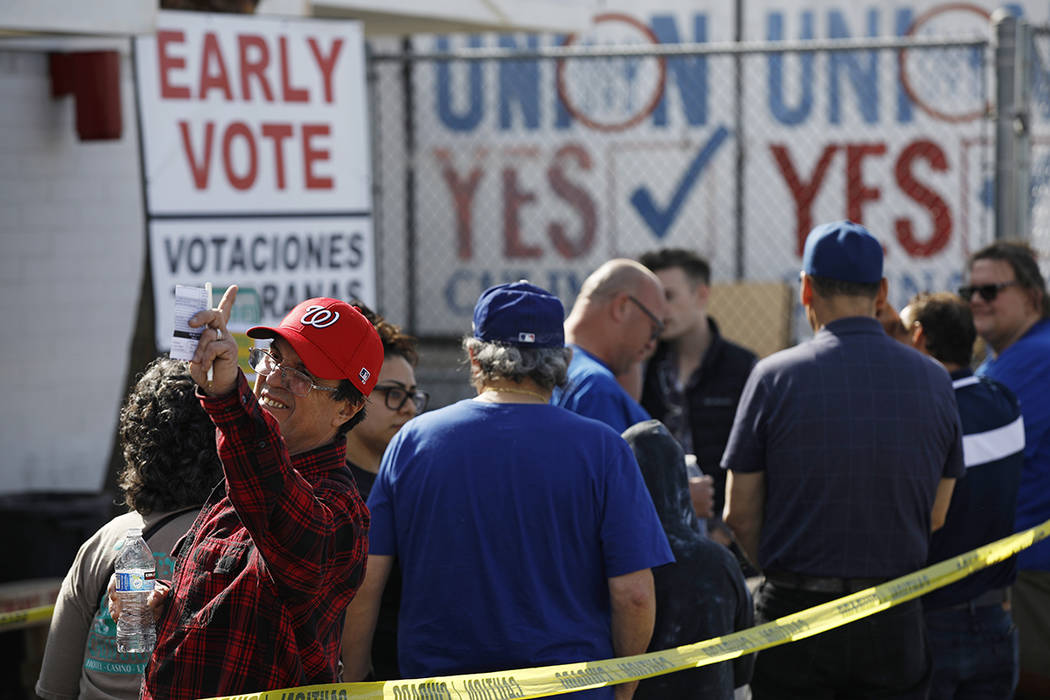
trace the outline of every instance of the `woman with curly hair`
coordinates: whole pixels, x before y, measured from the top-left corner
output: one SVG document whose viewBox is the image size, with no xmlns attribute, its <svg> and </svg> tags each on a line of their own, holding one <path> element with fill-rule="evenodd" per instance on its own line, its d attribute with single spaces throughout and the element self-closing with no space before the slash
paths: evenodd
<svg viewBox="0 0 1050 700">
<path fill-rule="evenodd" d="M 109 614 L 106 591 L 119 549 L 129 528 L 140 528 L 155 557 L 157 579 L 170 579 L 174 563 L 169 554 L 177 540 L 189 529 L 200 507 L 223 474 L 215 447 L 215 429 L 195 395 L 195 385 L 190 376 L 187 363 L 161 357 L 150 364 L 129 395 L 120 413 L 119 433 L 125 464 L 118 483 L 130 512 L 112 519 L 82 545 L 62 585 L 52 620 L 36 692 L 44 700 L 138 698 L 142 675 L 149 653 L 123 654 L 116 651 L 115 624 Z"/>
</svg>

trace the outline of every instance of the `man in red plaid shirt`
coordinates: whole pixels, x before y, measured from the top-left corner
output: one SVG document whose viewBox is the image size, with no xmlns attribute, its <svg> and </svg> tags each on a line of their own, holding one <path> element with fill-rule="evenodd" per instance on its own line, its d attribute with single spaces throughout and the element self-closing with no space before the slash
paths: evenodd
<svg viewBox="0 0 1050 700">
<path fill-rule="evenodd" d="M 180 545 L 174 579 L 158 622 L 157 646 L 145 673 L 142 698 L 183 699 L 252 692 L 293 686 L 337 682 L 342 618 L 364 572 L 369 517 L 345 463 L 345 433 L 364 416 L 363 405 L 377 380 L 383 359 L 383 347 L 373 326 L 352 306 L 331 298 L 313 298 L 296 306 L 276 328 L 253 327 L 248 336 L 273 339 L 269 350 L 252 349 L 250 360 L 258 375 L 253 392 L 237 365 L 237 345 L 225 328 L 237 290 L 231 286 L 216 310 L 199 312 L 190 324 L 204 329 L 190 367 L 202 404 L 217 427 L 217 446 L 225 475 Z"/>
</svg>

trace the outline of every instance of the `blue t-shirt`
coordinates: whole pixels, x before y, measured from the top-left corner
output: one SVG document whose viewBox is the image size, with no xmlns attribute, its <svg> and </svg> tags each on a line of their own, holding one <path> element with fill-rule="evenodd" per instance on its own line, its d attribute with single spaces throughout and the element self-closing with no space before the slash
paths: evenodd
<svg viewBox="0 0 1050 700">
<path fill-rule="evenodd" d="M 963 445 L 966 473 L 956 483 L 944 526 L 931 536 L 929 564 L 937 563 L 1009 535 L 1013 532 L 1015 508 L 1023 464 L 1024 428 L 1019 405 L 1013 393 L 1003 385 L 990 379 L 974 377 L 968 368 L 951 373 L 964 434 Z M 923 598 L 923 609 L 932 610 L 967 602 L 990 590 L 1010 586 L 1016 577 L 1016 557 L 981 570 L 955 583 L 932 592 Z"/>
<path fill-rule="evenodd" d="M 1015 529 L 1019 531 L 1042 523 L 1050 517 L 1050 318 L 1036 323 L 1025 335 L 994 358 L 987 359 L 977 370 L 977 374 L 997 380 L 1014 392 L 1019 400 L 1024 421 L 1026 439 L 1025 450 L 1025 464 L 1018 493 Z M 1023 570 L 1037 570 L 1050 571 L 1050 540 L 1044 540 L 1019 553 L 1018 567 Z"/>
<path fill-rule="evenodd" d="M 828 323 L 810 341 L 767 357 L 756 365 L 745 386 L 721 466 L 739 472 L 765 472 L 765 506 L 759 546 L 759 563 L 764 569 L 812 576 L 893 578 L 923 567 L 927 559 L 932 507 L 940 478 L 956 478 L 964 474 L 960 422 L 949 375 L 939 363 L 891 339 L 873 317 L 851 317 Z"/>
<path fill-rule="evenodd" d="M 597 358 L 577 345 L 571 345 L 573 352 L 565 388 L 555 388 L 550 402 L 578 414 L 606 423 L 618 433 L 637 423 L 650 420 L 649 413 L 620 386 L 611 370 Z"/>
<path fill-rule="evenodd" d="M 551 405 L 489 403 L 468 399 L 411 420 L 389 444 L 367 503 L 371 512 L 370 553 L 397 556 L 404 576 L 398 635 L 400 669 L 405 678 L 487 671 L 608 658 L 612 656 L 608 578 L 673 562 L 669 546 L 635 460 L 624 440 L 606 426 Z M 603 689 L 595 697 L 612 697 L 612 689 Z"/>
</svg>

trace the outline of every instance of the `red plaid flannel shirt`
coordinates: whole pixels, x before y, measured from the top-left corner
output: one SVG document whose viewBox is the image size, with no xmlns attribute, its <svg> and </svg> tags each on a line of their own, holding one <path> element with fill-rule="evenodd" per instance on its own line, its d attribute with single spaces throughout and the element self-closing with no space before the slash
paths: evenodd
<svg viewBox="0 0 1050 700">
<path fill-rule="evenodd" d="M 217 445 L 225 473 L 225 493 L 217 487 L 181 544 L 169 602 L 159 623 L 157 646 L 145 673 L 142 698 L 191 699 L 337 681 L 343 614 L 364 575 L 369 516 L 345 463 L 345 443 L 341 440 L 290 459 L 275 419 L 261 408 L 242 374 L 235 392 L 228 396 L 200 400 L 217 427 Z"/>
</svg>

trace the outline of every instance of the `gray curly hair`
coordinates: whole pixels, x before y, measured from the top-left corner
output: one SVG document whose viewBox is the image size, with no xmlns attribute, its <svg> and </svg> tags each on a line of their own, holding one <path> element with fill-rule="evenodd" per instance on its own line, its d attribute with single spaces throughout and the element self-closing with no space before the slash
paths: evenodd
<svg viewBox="0 0 1050 700">
<path fill-rule="evenodd" d="M 572 349 L 568 347 L 538 348 L 525 348 L 498 342 L 489 342 L 468 336 L 463 339 L 463 347 L 467 354 L 467 363 L 473 358 L 474 362 L 471 366 L 471 382 L 477 389 L 492 381 L 509 380 L 518 383 L 529 378 L 546 391 L 566 385 L 568 368 L 572 355 Z"/>
</svg>

